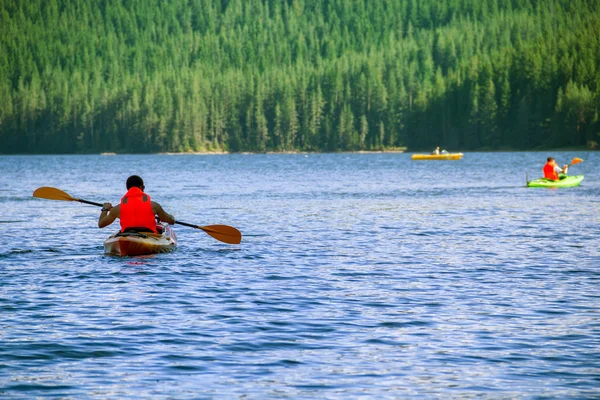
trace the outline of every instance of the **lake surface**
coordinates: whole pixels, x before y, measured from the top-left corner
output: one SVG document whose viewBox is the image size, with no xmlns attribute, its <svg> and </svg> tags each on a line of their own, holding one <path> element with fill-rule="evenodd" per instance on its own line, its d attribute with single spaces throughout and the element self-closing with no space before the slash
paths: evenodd
<svg viewBox="0 0 600 400">
<path fill-rule="evenodd" d="M 0 224 L 4 229 L 0 250 L 0 398 L 198 399 L 203 398 L 386 399 L 409 398 L 600 398 L 600 152 L 530 153 L 466 153 L 461 161 L 411 161 L 410 154 L 0 156 Z M 240 245 L 226 245 L 195 229 L 175 225 L 180 247 L 173 253 L 147 257 L 123 258 L 103 255 L 103 240 L 119 228 L 97 229 L 98 208 L 80 203 L 35 199 L 30 195 L 39 186 L 53 186 L 83 200 L 117 203 L 125 191 L 125 178 L 134 173 L 144 177 L 147 192 L 178 220 L 199 225 L 225 224 L 237 227 L 245 235 Z M 561 165 L 578 156 L 586 161 L 571 168 L 570 174 L 586 174 L 581 187 L 562 189 L 525 188 L 525 177 L 539 177 L 546 157 L 553 154 Z"/>
</svg>

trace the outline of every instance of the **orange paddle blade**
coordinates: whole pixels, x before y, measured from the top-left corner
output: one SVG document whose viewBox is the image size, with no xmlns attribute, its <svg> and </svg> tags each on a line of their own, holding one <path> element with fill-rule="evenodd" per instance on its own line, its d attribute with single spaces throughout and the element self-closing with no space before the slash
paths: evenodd
<svg viewBox="0 0 600 400">
<path fill-rule="evenodd" d="M 78 201 L 79 199 L 74 198 L 65 192 L 61 190 L 51 187 L 40 187 L 33 192 L 33 197 L 41 198 L 45 199 L 67 201 Z"/>
<path fill-rule="evenodd" d="M 232 244 L 240 244 L 242 236 L 239 230 L 233 227 L 225 225 L 211 225 L 207 226 L 195 226 L 204 231 L 211 236 L 216 239 L 225 243 Z"/>
<path fill-rule="evenodd" d="M 571 165 L 573 165 L 583 162 L 583 159 L 579 158 L 574 158 L 571 163 Z"/>
</svg>

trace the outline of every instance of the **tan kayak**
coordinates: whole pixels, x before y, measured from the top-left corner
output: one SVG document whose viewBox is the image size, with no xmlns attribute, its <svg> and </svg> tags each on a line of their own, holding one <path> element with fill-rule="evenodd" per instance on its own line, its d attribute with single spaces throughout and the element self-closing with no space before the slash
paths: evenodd
<svg viewBox="0 0 600 400">
<path fill-rule="evenodd" d="M 162 233 L 158 234 L 149 232 L 120 232 L 110 236 L 104 243 L 105 252 L 108 254 L 122 256 L 133 256 L 172 252 L 177 246 L 177 239 L 174 231 L 169 226 L 157 225 L 162 227 Z"/>
</svg>

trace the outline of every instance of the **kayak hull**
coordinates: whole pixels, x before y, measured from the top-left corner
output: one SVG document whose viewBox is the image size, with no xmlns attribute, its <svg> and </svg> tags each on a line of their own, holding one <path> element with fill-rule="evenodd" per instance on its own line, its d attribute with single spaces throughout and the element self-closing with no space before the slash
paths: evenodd
<svg viewBox="0 0 600 400">
<path fill-rule="evenodd" d="M 549 188 L 568 187 L 572 187 L 579 186 L 584 179 L 584 175 L 576 175 L 574 176 L 567 176 L 563 179 L 556 181 L 544 178 L 541 178 L 527 182 L 527 187 L 544 187 Z"/>
<path fill-rule="evenodd" d="M 446 154 L 413 154 L 411 158 L 413 159 L 411 160 L 459 160 L 463 157 L 463 153 L 450 153 Z"/>
<path fill-rule="evenodd" d="M 161 234 L 157 234 L 145 232 L 141 233 L 136 232 L 118 233 L 112 235 L 104 241 L 104 245 L 105 253 L 118 256 L 134 256 L 156 254 L 170 252 L 176 249 L 177 245 L 177 239 L 174 231 L 168 226 L 161 226 L 163 231 Z"/>
</svg>

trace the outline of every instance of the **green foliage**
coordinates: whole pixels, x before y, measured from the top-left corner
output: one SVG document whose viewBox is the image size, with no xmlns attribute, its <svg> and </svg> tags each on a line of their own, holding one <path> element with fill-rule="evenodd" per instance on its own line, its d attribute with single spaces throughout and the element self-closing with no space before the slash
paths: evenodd
<svg viewBox="0 0 600 400">
<path fill-rule="evenodd" d="M 426 148 L 438 145 L 459 150 L 575 146 L 598 141 L 600 97 L 600 7 L 593 0 L 376 0 L 100 0 L 3 0 L 0 4 L 0 153 L 243 151 L 322 151 L 377 150 L 402 147 Z"/>
</svg>

